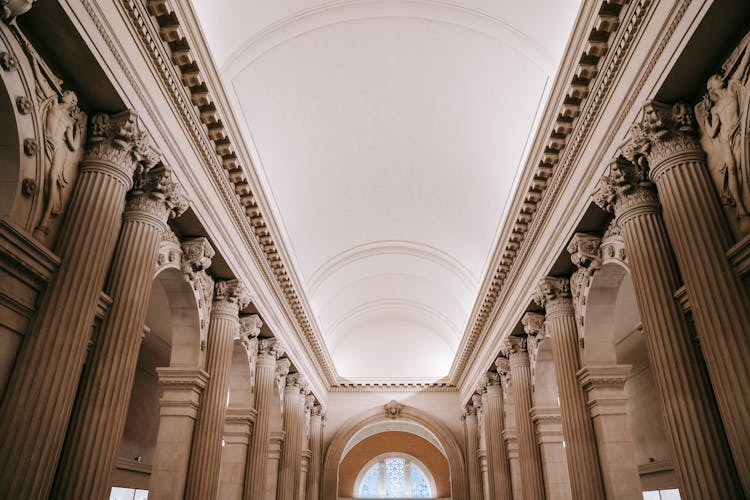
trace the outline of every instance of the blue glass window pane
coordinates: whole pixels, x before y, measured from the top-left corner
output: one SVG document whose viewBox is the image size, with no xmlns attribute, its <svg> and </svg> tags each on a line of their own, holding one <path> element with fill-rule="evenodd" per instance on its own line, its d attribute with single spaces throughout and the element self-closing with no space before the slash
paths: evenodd
<svg viewBox="0 0 750 500">
<path fill-rule="evenodd" d="M 405 460 L 398 458 L 390 458 L 385 460 L 386 472 L 386 498 L 403 498 L 405 495 Z"/>
<path fill-rule="evenodd" d="M 364 477 L 360 486 L 359 497 L 362 498 L 376 498 L 380 496 L 378 490 L 379 464 L 374 464 Z"/>
<path fill-rule="evenodd" d="M 421 469 L 412 463 L 411 468 L 411 490 L 413 498 L 431 498 L 431 493 L 427 479 Z"/>
</svg>

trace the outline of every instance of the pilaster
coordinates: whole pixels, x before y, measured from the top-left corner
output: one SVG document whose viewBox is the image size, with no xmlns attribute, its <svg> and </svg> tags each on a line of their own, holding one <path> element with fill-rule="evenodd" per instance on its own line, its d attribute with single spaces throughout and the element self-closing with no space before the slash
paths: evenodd
<svg viewBox="0 0 750 500">
<path fill-rule="evenodd" d="M 503 422 L 503 393 L 499 374 L 493 370 L 484 375 L 481 387 L 484 402 L 484 411 L 487 458 L 489 474 L 491 498 L 511 500 L 512 492 L 507 454 L 502 440 Z"/>
<path fill-rule="evenodd" d="M 310 421 L 310 452 L 311 452 L 305 497 L 306 500 L 317 500 L 319 496 L 321 474 L 322 454 L 322 447 L 324 431 L 325 413 L 325 408 L 319 404 L 314 404 L 311 410 Z"/>
<path fill-rule="evenodd" d="M 302 446 L 304 395 L 308 383 L 300 373 L 293 373 L 286 376 L 284 394 L 284 410 L 283 421 L 285 436 L 285 445 L 282 450 L 277 495 L 277 500 L 297 500 L 300 480 L 299 475 Z"/>
<path fill-rule="evenodd" d="M 149 491 L 149 498 L 159 500 L 183 500 L 189 461 L 195 424 L 200 406 L 200 398 L 208 380 L 208 373 L 199 368 L 159 367 L 157 372 L 162 390 L 162 396 L 160 400 L 160 419 Z"/>
<path fill-rule="evenodd" d="M 631 365 L 613 365 L 593 366 L 583 367 L 577 374 L 579 382 L 587 396 L 587 404 L 592 418 L 597 439 L 599 455 L 607 498 L 642 499 L 642 490 L 634 446 L 630 431 L 627 409 L 628 397 L 625 391 L 625 384 L 631 372 Z"/>
<path fill-rule="evenodd" d="M 226 410 L 223 437 L 223 446 L 221 452 L 221 461 L 218 494 L 217 498 L 224 500 L 242 500 L 243 496 L 246 462 L 249 442 L 252 435 L 252 427 L 257 415 L 253 408 L 230 407 Z"/>
<path fill-rule="evenodd" d="M 548 500 L 572 500 L 567 462 L 565 454 L 564 440 L 562 426 L 562 419 L 559 407 L 543 408 L 535 407 L 530 412 L 531 418 L 535 426 L 537 441 L 542 459 L 546 490 L 546 496 Z"/>
</svg>

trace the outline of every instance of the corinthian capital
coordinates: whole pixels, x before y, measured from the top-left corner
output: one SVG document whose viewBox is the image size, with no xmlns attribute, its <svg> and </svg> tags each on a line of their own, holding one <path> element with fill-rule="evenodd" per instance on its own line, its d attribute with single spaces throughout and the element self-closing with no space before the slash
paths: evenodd
<svg viewBox="0 0 750 500">
<path fill-rule="evenodd" d="M 471 400 L 472 398 L 472 404 L 477 410 L 481 410 L 482 408 L 482 398 L 480 394 L 473 394 Z"/>
<path fill-rule="evenodd" d="M 518 336 L 511 335 L 504 342 L 502 350 L 505 355 L 511 360 L 512 360 L 514 356 L 527 353 L 527 340 L 525 336 L 522 337 Z"/>
<path fill-rule="evenodd" d="M 648 177 L 648 173 L 644 162 L 632 162 L 622 157 L 617 157 L 609 163 L 610 173 L 602 177 L 593 196 L 594 203 L 607 212 L 614 213 L 619 219 L 632 210 L 646 208 L 653 210 L 658 206 L 658 199 L 654 185 Z"/>
<path fill-rule="evenodd" d="M 276 361 L 275 372 L 275 378 L 276 384 L 280 386 L 285 383 L 285 380 L 288 375 L 291 365 L 291 361 L 287 358 L 280 358 Z"/>
<path fill-rule="evenodd" d="M 131 178 L 139 162 L 151 160 L 156 153 L 150 148 L 150 140 L 148 134 L 140 128 L 138 116 L 134 111 L 130 110 L 113 115 L 103 114 L 95 114 L 90 122 L 90 130 L 87 147 L 84 156 L 84 162 L 108 164 L 117 173 L 125 177 L 124 182 L 129 186 L 132 182 Z"/>
<path fill-rule="evenodd" d="M 533 298 L 536 303 L 546 309 L 548 316 L 551 311 L 563 308 L 572 308 L 572 300 L 570 286 L 570 282 L 568 278 L 551 277 L 548 276 L 540 280 L 535 291 Z"/>
<path fill-rule="evenodd" d="M 464 415 L 475 415 L 477 414 L 477 410 L 475 406 L 471 403 L 466 403 L 468 404 L 464 405 L 463 410 Z"/>
<path fill-rule="evenodd" d="M 521 320 L 525 333 L 530 336 L 544 337 L 545 333 L 545 316 L 538 313 L 528 312 L 524 314 Z"/>
<path fill-rule="evenodd" d="M 142 165 L 137 168 L 133 177 L 133 187 L 127 196 L 126 215 L 140 214 L 147 213 L 165 224 L 168 219 L 177 217 L 186 211 L 189 205 L 188 201 L 184 196 L 181 188 L 174 178 L 171 168 L 163 163 L 159 163 L 151 168 L 147 168 Z"/>
<path fill-rule="evenodd" d="M 571 256 L 571 261 L 578 267 L 582 267 L 590 269 L 596 269 L 600 263 L 600 253 L 599 248 L 601 239 L 595 235 L 591 235 L 584 233 L 575 233 L 567 248 Z"/>
<path fill-rule="evenodd" d="M 242 336 L 250 338 L 254 338 L 258 336 L 262 327 L 263 323 L 261 319 L 256 313 L 252 315 L 246 316 L 240 318 L 240 331 Z"/>
<path fill-rule="evenodd" d="M 304 382 L 304 377 L 300 373 L 294 372 L 296 373 L 290 373 L 286 376 L 285 383 L 286 388 L 292 388 L 298 390 Z"/>
<path fill-rule="evenodd" d="M 214 307 L 218 304 L 223 304 L 234 309 L 238 313 L 250 303 L 250 294 L 244 284 L 238 280 L 231 280 L 227 281 L 217 281 L 214 287 Z"/>
<path fill-rule="evenodd" d="M 284 353 L 283 349 L 281 345 L 276 338 L 265 338 L 259 340 L 258 347 L 258 356 L 267 356 L 271 357 L 275 360 L 278 360 Z"/>
<path fill-rule="evenodd" d="M 207 238 L 201 237 L 185 241 L 181 244 L 182 254 L 182 260 L 181 265 L 182 271 L 190 277 L 193 277 L 195 273 L 206 270 L 211 266 L 213 257 L 215 253 Z"/>
<path fill-rule="evenodd" d="M 489 371 L 482 376 L 485 387 L 489 387 L 500 386 L 500 375 L 495 371 Z"/>
<path fill-rule="evenodd" d="M 621 147 L 624 156 L 632 162 L 641 163 L 644 158 L 652 169 L 651 176 L 657 179 L 661 172 L 660 166 L 671 157 L 684 153 L 693 153 L 701 151 L 695 120 L 690 106 L 684 103 L 677 103 L 670 105 L 653 101 L 647 101 L 643 107 L 640 120 L 634 123 L 630 128 L 626 142 Z"/>
</svg>

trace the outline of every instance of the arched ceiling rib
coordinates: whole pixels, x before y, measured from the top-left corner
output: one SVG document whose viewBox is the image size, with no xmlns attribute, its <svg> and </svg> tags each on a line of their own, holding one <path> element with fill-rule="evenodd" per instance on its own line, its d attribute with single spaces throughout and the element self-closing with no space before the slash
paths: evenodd
<svg viewBox="0 0 750 500">
<path fill-rule="evenodd" d="M 309 0 L 193 0 L 265 192 L 306 295 L 341 377 L 366 380 L 434 379 L 447 374 L 473 304 L 503 216 L 503 211 L 573 22 L 579 0 L 532 0 L 512 2 L 489 0 L 342 0 L 330 2 Z"/>
</svg>

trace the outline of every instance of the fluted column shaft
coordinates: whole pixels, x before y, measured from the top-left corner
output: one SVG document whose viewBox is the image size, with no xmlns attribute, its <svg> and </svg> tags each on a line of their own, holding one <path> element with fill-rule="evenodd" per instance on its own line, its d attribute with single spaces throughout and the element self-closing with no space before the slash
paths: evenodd
<svg viewBox="0 0 750 500">
<path fill-rule="evenodd" d="M 324 428 L 323 424 L 325 420 L 324 411 L 320 405 L 315 405 L 312 409 L 310 420 L 310 446 L 311 456 L 309 466 L 305 496 L 305 500 L 318 500 L 319 496 L 322 455 L 323 432 Z"/>
<path fill-rule="evenodd" d="M 166 221 L 179 197 L 169 169 L 161 165 L 136 176 L 136 188 L 129 194 L 117 248 L 111 268 L 107 290 L 114 301 L 103 321 L 90 359 L 85 368 L 51 495 L 54 499 L 79 498 L 103 498 L 107 496 L 127 415 L 146 315 L 162 233 L 166 228 Z"/>
<path fill-rule="evenodd" d="M 464 421 L 466 440 L 467 473 L 469 486 L 469 496 L 470 500 L 480 500 L 483 498 L 482 493 L 482 484 L 481 471 L 478 456 L 479 443 L 478 436 L 478 426 L 476 409 L 472 404 L 467 404 L 464 410 Z"/>
<path fill-rule="evenodd" d="M 516 415 L 516 424 L 519 447 L 519 457 L 524 498 L 526 500 L 545 499 L 545 491 L 541 458 L 537 444 L 535 431 L 530 412 L 532 408 L 530 360 L 526 348 L 525 338 L 514 338 L 506 344 L 506 355 L 509 361 Z"/>
<path fill-rule="evenodd" d="M 227 397 L 233 350 L 234 339 L 239 336 L 239 311 L 247 305 L 249 298 L 242 284 L 236 280 L 215 283 L 215 299 L 212 306 L 208 335 L 206 370 L 209 376 L 201 404 L 200 413 L 195 429 L 195 435 L 190 460 L 187 486 L 185 498 L 189 500 L 212 500 L 217 497 L 220 469 L 221 447 L 227 407 Z"/>
<path fill-rule="evenodd" d="M 5 498 L 31 499 L 47 498 L 54 478 L 56 464 L 61 451 L 90 337 L 96 308 L 114 250 L 120 228 L 126 193 L 132 184 L 132 175 L 142 152 L 135 142 L 137 115 L 127 112 L 115 116 L 97 115 L 93 117 L 89 143 L 69 205 L 56 250 L 62 263 L 43 293 L 36 316 L 24 338 L 0 408 L 0 489 Z"/>
<path fill-rule="evenodd" d="M 249 448 L 245 484 L 245 500 L 260 499 L 264 498 L 266 486 L 266 469 L 269 451 L 271 406 L 275 391 L 275 370 L 277 353 L 275 341 L 271 339 L 260 339 L 258 346 L 258 356 L 256 360 L 255 389 L 256 420 L 252 439 Z"/>
<path fill-rule="evenodd" d="M 750 302 L 747 290 L 727 257 L 727 252 L 734 242 L 709 173 L 704 154 L 695 135 L 675 130 L 670 123 L 679 105 L 668 111 L 653 102 L 652 107 L 665 123 L 664 130 L 670 130 L 670 134 L 652 143 L 649 156 L 650 174 L 657 187 L 662 208 L 664 221 L 687 291 L 701 347 L 732 453 L 746 494 L 750 496 L 750 406 L 739 402 L 750 400 L 750 315 Z"/>
<path fill-rule="evenodd" d="M 554 366 L 560 401 L 563 429 L 566 445 L 566 454 L 573 498 L 590 499 L 604 499 L 604 491 L 593 426 L 582 389 L 578 383 L 577 374 L 580 368 L 578 349 L 578 336 L 568 279 L 546 279 L 546 296 L 543 300 L 546 311 L 545 320 L 546 332 L 551 337 Z"/>
<path fill-rule="evenodd" d="M 503 426 L 503 405 L 502 388 L 498 377 L 489 379 L 486 388 L 484 411 L 486 439 L 486 445 L 490 490 L 493 494 L 492 498 L 510 500 L 512 499 L 512 491 L 508 458 L 502 436 Z"/>
<path fill-rule="evenodd" d="M 614 212 L 624 240 L 637 300 L 643 325 L 650 363 L 657 388 L 682 497 L 688 499 L 721 498 L 744 498 L 729 449 L 700 351 L 693 339 L 693 332 L 673 296 L 680 283 L 679 276 L 654 191 L 643 178 L 637 167 L 622 160 L 616 160 L 611 164 L 612 176 L 603 179 L 598 203 Z"/>
<path fill-rule="evenodd" d="M 295 490 L 299 481 L 299 475 L 303 426 L 304 396 L 300 393 L 299 374 L 290 374 L 286 380 L 286 387 L 284 391 L 284 408 L 283 425 L 286 436 L 281 458 L 277 492 L 277 500 L 296 500 L 297 496 Z"/>
</svg>

